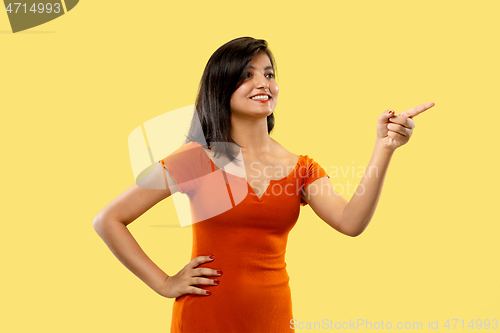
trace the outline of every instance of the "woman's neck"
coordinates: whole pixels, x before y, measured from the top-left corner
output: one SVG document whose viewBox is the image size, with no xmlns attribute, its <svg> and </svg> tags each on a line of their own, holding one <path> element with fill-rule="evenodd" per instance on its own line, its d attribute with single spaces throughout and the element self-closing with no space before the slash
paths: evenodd
<svg viewBox="0 0 500 333">
<path fill-rule="evenodd" d="M 261 118 L 257 120 L 248 118 L 244 119 L 236 119 L 232 117 L 231 121 L 232 135 L 233 139 L 241 146 L 241 152 L 253 155 L 258 155 L 267 153 L 271 153 L 276 144 L 275 140 L 270 137 L 268 133 L 267 118 Z"/>
</svg>

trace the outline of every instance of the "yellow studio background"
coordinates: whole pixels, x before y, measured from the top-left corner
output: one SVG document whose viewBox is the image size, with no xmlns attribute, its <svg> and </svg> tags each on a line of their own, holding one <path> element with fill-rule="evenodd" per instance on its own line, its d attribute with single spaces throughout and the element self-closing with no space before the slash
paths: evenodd
<svg viewBox="0 0 500 333">
<path fill-rule="evenodd" d="M 499 219 L 497 213 L 498 166 L 499 80 L 499 1 L 423 1 L 415 2 L 387 1 L 240 2 L 229 1 L 169 2 L 121 2 L 81 1 L 70 13 L 47 23 L 13 35 L 5 12 L 0 14 L 2 150 L 2 213 L 1 332 L 169 332 L 173 300 L 159 296 L 120 263 L 93 229 L 93 218 L 109 202 L 134 183 L 126 138 L 135 127 L 161 114 L 194 103 L 202 72 L 211 54 L 227 41 L 243 36 L 266 39 L 277 60 L 279 96 L 273 137 L 292 153 L 310 155 L 329 172 L 342 169 L 346 175 L 331 176 L 331 184 L 345 187 L 344 198 L 349 199 L 361 176 L 351 171 L 367 166 L 374 147 L 377 117 L 387 108 L 399 112 L 430 101 L 437 105 L 415 118 L 416 128 L 409 143 L 395 151 L 376 212 L 366 231 L 355 239 L 338 233 L 316 216 L 309 206 L 303 207 L 297 224 L 290 233 L 286 258 L 296 322 L 329 321 L 334 323 L 362 320 L 374 323 L 423 322 L 423 330 L 437 320 L 441 331 L 446 320 L 458 319 L 457 330 L 475 320 L 500 320 Z M 128 227 L 143 249 L 167 274 L 174 275 L 190 261 L 192 227 L 179 228 L 172 198 L 160 202 Z"/>
</svg>

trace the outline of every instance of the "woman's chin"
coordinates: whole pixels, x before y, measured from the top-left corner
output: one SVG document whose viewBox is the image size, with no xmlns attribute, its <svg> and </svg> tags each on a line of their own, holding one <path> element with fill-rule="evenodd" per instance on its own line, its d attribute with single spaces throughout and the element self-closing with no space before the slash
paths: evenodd
<svg viewBox="0 0 500 333">
<path fill-rule="evenodd" d="M 273 110 L 254 110 L 250 111 L 251 110 L 244 112 L 240 112 L 236 114 L 242 117 L 255 117 L 262 118 L 270 116 L 273 112 Z M 235 116 L 235 112 L 231 112 L 233 116 Z"/>
</svg>

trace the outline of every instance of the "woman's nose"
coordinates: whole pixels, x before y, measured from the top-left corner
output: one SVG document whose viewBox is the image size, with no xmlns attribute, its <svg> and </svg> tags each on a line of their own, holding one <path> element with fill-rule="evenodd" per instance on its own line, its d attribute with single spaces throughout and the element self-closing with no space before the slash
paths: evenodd
<svg viewBox="0 0 500 333">
<path fill-rule="evenodd" d="M 264 75 L 256 75 L 255 77 L 256 83 L 256 87 L 258 88 L 265 87 L 265 88 L 269 87 L 269 83 L 265 77 Z"/>
</svg>

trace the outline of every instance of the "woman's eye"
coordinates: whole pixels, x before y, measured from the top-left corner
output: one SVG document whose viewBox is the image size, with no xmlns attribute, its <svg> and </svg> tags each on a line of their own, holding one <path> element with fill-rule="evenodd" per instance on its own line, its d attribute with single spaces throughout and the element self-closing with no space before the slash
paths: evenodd
<svg viewBox="0 0 500 333">
<path fill-rule="evenodd" d="M 244 74 L 244 77 L 247 78 L 251 77 L 253 75 L 249 72 L 248 72 Z M 275 77 L 274 73 L 268 73 L 265 75 L 271 78 L 274 78 Z"/>
</svg>

